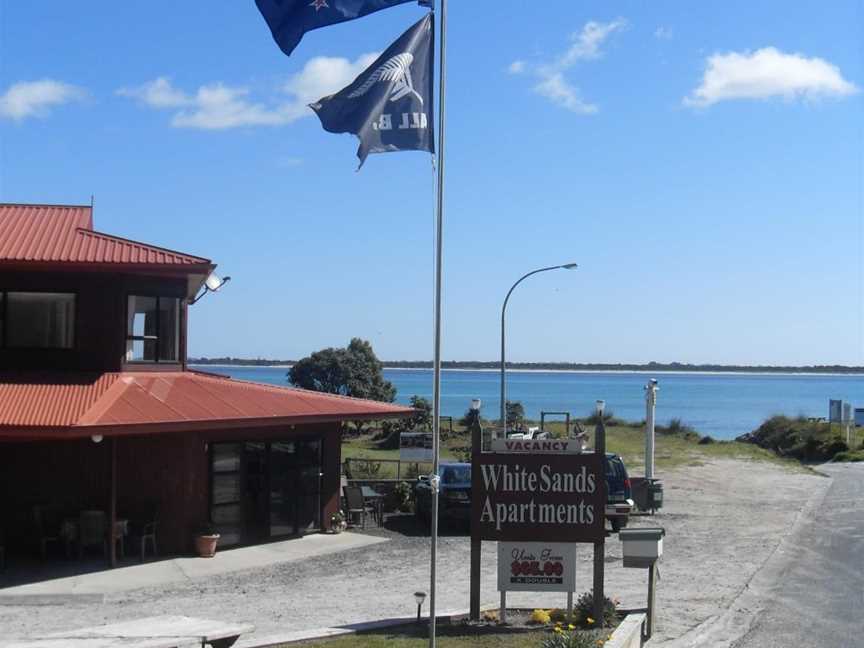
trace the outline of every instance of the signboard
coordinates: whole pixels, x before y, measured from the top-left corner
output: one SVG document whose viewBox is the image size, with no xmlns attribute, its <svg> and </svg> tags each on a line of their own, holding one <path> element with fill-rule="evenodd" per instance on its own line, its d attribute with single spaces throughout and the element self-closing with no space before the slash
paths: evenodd
<svg viewBox="0 0 864 648">
<path fill-rule="evenodd" d="M 582 452 L 582 445 L 578 440 L 568 439 L 534 439 L 496 438 L 491 441 L 491 448 L 492 452 L 511 453 L 530 453 L 535 454 L 539 453 L 570 454 Z"/>
<path fill-rule="evenodd" d="M 407 462 L 420 462 L 429 463 L 433 462 L 433 436 L 431 432 L 423 432 L 419 433 L 400 433 L 400 461 Z"/>
<path fill-rule="evenodd" d="M 524 542 L 520 543 L 500 542 L 498 546 L 498 591 L 572 592 L 575 588 L 576 554 L 576 545 L 571 543 L 552 543 Z"/>
<path fill-rule="evenodd" d="M 842 404 L 843 404 L 841 400 L 829 399 L 829 423 L 840 423 L 842 418 Z"/>
<path fill-rule="evenodd" d="M 856 427 L 860 427 L 864 426 L 864 408 L 854 408 L 854 423 Z"/>
<path fill-rule="evenodd" d="M 478 453 L 475 457 L 472 475 L 472 519 L 482 539 L 502 541 L 585 542 L 600 542 L 604 540 L 605 474 L 601 457 L 594 452 L 578 454 Z"/>
</svg>

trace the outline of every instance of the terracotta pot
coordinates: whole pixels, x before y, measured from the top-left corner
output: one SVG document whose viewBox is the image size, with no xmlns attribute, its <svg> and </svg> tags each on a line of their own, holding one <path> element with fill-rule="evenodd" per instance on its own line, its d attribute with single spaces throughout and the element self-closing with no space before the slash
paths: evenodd
<svg viewBox="0 0 864 648">
<path fill-rule="evenodd" d="M 215 554 L 217 544 L 220 538 L 219 533 L 214 535 L 197 535 L 195 538 L 195 547 L 199 557 L 208 558 L 213 557 Z"/>
</svg>

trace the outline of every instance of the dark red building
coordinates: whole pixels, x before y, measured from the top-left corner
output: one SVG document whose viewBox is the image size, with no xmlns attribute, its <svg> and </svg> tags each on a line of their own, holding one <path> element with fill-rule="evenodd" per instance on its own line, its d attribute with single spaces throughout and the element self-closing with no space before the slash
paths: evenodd
<svg viewBox="0 0 864 648">
<path fill-rule="evenodd" d="M 215 267 L 210 260 L 94 231 L 91 206 L 0 205 L 0 501 L 4 513 L 0 520 L 7 554 L 34 545 L 33 512 L 39 510 L 39 525 L 51 527 L 83 510 L 104 510 L 109 521 L 133 518 L 145 511 L 157 514 L 159 550 L 176 553 L 189 551 L 194 533 L 209 521 L 222 533 L 220 546 L 251 543 L 327 529 L 339 502 L 341 422 L 408 416 L 412 410 L 401 406 L 240 381 L 187 369 L 185 359 L 189 302 Z"/>
</svg>

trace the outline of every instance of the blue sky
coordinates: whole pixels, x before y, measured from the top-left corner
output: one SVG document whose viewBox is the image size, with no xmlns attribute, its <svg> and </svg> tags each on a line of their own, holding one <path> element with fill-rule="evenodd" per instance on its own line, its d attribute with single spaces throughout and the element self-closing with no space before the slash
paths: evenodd
<svg viewBox="0 0 864 648">
<path fill-rule="evenodd" d="M 864 364 L 862 332 L 862 114 L 864 9 L 861 2 L 510 2 L 449 3 L 444 356 L 451 359 L 495 359 L 501 301 L 513 280 L 535 267 L 576 260 L 581 268 L 535 276 L 517 289 L 508 309 L 508 356 L 514 360 L 811 364 Z M 149 2 L 27 3 L 0 0 L 0 201 L 87 203 L 95 193 L 97 229 L 211 257 L 233 283 L 191 308 L 190 354 L 292 358 L 360 336 L 369 339 L 382 359 L 431 358 L 434 176 L 429 156 L 418 152 L 372 156 L 357 174 L 354 138 L 325 133 L 305 103 L 342 87 L 423 13 L 414 3 L 308 34 L 290 59 L 279 52 L 253 2 Z"/>
</svg>

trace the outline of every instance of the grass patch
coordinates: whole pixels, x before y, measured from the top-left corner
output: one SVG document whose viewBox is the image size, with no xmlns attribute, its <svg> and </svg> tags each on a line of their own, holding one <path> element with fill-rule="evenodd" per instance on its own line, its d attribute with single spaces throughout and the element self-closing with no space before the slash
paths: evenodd
<svg viewBox="0 0 864 648">
<path fill-rule="evenodd" d="M 660 470 L 669 470 L 685 466 L 699 466 L 717 458 L 769 463 L 797 471 L 809 471 L 795 455 L 779 453 L 773 448 L 750 442 L 717 440 L 702 437 L 686 424 L 678 422 L 668 427 L 658 427 L 655 439 L 655 467 Z M 644 422 L 625 422 L 614 419 L 606 425 L 608 451 L 620 455 L 624 460 L 630 474 L 635 476 L 644 466 Z M 380 449 L 380 439 L 371 431 L 368 435 L 344 439 L 342 447 L 342 459 L 399 460 L 399 449 Z M 454 433 L 441 439 L 441 461 L 466 461 L 470 450 L 470 438 L 466 429 L 454 425 Z M 864 461 L 864 447 L 837 454 L 836 461 Z M 396 464 L 382 462 L 377 470 L 376 478 L 396 478 Z M 564 421 L 546 423 L 545 428 L 552 436 L 562 437 L 566 434 Z M 826 439 L 835 438 L 839 433 L 839 427 L 826 424 L 811 424 L 823 432 Z M 858 448 L 864 437 L 864 429 L 853 430 L 852 448 Z M 400 477 L 413 478 L 413 464 L 402 463 Z M 583 421 L 581 426 L 590 434 L 589 445 L 593 445 L 594 427 Z M 429 471 L 429 464 L 419 464 L 420 473 Z"/>
</svg>

